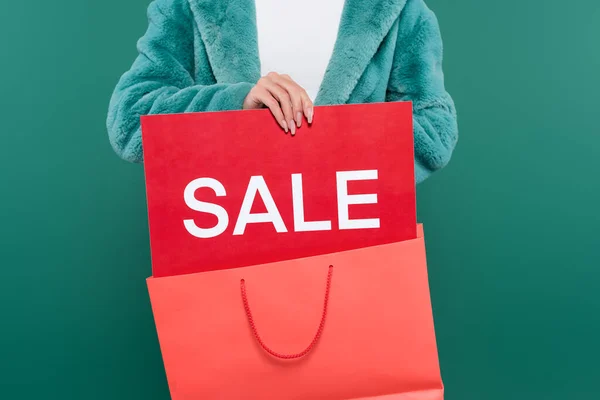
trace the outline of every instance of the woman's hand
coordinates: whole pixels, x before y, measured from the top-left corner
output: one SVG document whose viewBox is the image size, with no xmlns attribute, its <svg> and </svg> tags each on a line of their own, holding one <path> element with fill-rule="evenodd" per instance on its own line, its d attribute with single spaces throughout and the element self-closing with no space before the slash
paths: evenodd
<svg viewBox="0 0 600 400">
<path fill-rule="evenodd" d="M 312 123 L 314 112 L 313 104 L 305 90 L 295 82 L 287 75 L 281 75 L 271 71 L 269 74 L 261 78 L 248 95 L 244 101 L 243 105 L 243 109 L 255 109 L 267 107 L 271 112 L 285 132 L 291 131 L 291 135 L 295 135 L 296 129 L 301 127 L 303 116 L 305 116 L 309 124 Z"/>
</svg>

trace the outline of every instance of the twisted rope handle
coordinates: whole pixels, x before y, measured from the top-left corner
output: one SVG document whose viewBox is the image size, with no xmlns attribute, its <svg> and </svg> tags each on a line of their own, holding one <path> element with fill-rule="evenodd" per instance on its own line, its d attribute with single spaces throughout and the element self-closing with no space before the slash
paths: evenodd
<svg viewBox="0 0 600 400">
<path fill-rule="evenodd" d="M 328 272 L 322 316 L 318 329 L 311 343 L 301 352 L 294 354 L 285 354 L 279 353 L 273 350 L 264 343 L 259 334 L 254 321 L 247 296 L 245 280 L 241 279 L 240 283 L 241 289 L 241 294 L 245 311 L 248 319 L 248 321 L 255 338 L 262 348 L 269 354 L 277 358 L 287 360 L 302 358 L 310 352 L 315 346 L 322 334 L 327 314 L 327 313 L 333 268 L 330 264 Z"/>
</svg>

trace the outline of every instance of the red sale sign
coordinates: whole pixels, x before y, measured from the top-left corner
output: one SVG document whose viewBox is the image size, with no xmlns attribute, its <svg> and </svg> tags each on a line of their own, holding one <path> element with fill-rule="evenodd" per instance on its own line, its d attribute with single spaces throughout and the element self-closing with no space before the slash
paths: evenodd
<svg viewBox="0 0 600 400">
<path fill-rule="evenodd" d="M 142 129 L 153 273 L 157 277 L 233 268 L 318 255 L 416 238 L 416 220 L 412 112 L 411 103 L 391 103 L 316 107 L 313 125 L 309 126 L 305 122 L 294 137 L 285 134 L 266 110 L 179 114 L 146 116 L 142 118 Z"/>
</svg>

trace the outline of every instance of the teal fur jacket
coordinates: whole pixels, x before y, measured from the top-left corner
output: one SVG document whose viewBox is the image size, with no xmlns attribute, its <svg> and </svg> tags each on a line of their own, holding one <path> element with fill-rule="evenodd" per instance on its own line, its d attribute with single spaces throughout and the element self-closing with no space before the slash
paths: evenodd
<svg viewBox="0 0 600 400">
<path fill-rule="evenodd" d="M 130 69 L 120 78 L 110 101 L 107 123 L 110 141 L 117 154 L 124 159 L 133 162 L 143 162 L 140 123 L 140 116 L 150 114 L 237 110 L 242 108 L 243 101 L 260 76 L 260 70 L 254 0 L 154 0 L 148 8 L 149 27 L 138 43 L 139 55 Z M 445 88 L 442 67 L 442 42 L 436 17 L 422 0 L 346 0 L 334 50 L 314 105 L 325 105 L 401 101 L 412 101 L 414 110 L 415 180 L 420 182 L 448 163 L 458 138 L 455 105 Z"/>
</svg>

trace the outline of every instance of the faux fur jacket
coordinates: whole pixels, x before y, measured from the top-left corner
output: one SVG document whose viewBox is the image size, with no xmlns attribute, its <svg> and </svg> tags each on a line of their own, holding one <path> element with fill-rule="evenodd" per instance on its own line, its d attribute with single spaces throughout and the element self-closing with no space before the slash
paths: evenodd
<svg viewBox="0 0 600 400">
<path fill-rule="evenodd" d="M 148 8 L 149 27 L 138 43 L 139 55 L 130 69 L 120 78 L 110 101 L 107 124 L 111 144 L 119 156 L 131 162 L 143 162 L 143 155 L 141 143 L 140 116 L 145 114 L 240 110 L 247 94 L 260 77 L 260 69 L 254 0 L 154 0 Z M 436 17 L 422 0 L 346 0 L 334 51 L 315 101 L 316 105 L 397 101 L 413 101 L 416 181 L 420 182 L 448 163 L 458 138 L 455 107 L 452 99 L 445 89 L 442 67 L 442 42 Z"/>
</svg>

